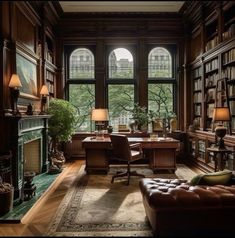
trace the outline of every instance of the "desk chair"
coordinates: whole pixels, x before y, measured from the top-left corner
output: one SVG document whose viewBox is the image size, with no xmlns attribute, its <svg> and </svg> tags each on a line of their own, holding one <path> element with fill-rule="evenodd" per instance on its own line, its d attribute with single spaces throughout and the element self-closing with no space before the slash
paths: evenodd
<svg viewBox="0 0 235 238">
<path fill-rule="evenodd" d="M 129 144 L 128 140 L 126 135 L 115 134 L 111 134 L 110 137 L 112 145 L 113 151 L 113 158 L 124 162 L 127 163 L 127 171 L 125 172 L 117 172 L 117 174 L 113 175 L 112 178 L 111 183 L 113 183 L 114 179 L 118 177 L 122 177 L 127 176 L 127 185 L 129 185 L 130 176 L 134 176 L 145 177 L 144 175 L 140 174 L 139 174 L 135 171 L 130 171 L 130 166 L 131 162 L 138 160 L 142 158 L 142 152 L 141 143 Z"/>
</svg>

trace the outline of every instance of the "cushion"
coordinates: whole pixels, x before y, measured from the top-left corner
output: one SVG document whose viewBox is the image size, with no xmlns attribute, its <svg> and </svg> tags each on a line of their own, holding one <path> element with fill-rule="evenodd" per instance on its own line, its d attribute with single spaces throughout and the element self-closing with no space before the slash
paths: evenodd
<svg viewBox="0 0 235 238">
<path fill-rule="evenodd" d="M 229 182 L 232 176 L 232 171 L 228 170 L 223 170 L 225 171 L 221 171 L 205 174 L 200 174 L 193 177 L 190 182 L 190 185 L 227 185 Z"/>
</svg>

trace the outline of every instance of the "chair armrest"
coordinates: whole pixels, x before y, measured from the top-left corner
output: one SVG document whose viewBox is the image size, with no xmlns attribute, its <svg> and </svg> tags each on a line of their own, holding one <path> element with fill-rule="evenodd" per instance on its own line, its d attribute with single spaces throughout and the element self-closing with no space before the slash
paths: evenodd
<svg viewBox="0 0 235 238">
<path fill-rule="evenodd" d="M 141 153 L 142 151 L 142 147 L 141 143 L 133 143 L 135 144 L 130 144 L 130 147 L 133 151 L 135 149 L 140 151 Z"/>
</svg>

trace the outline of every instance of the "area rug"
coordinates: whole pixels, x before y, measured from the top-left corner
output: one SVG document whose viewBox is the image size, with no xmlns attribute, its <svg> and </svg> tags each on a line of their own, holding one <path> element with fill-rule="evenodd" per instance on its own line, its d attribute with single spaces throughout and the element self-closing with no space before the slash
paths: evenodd
<svg viewBox="0 0 235 238">
<path fill-rule="evenodd" d="M 113 174 L 117 172 L 117 167 L 111 167 L 108 175 L 87 175 L 84 171 L 84 166 L 82 166 L 78 173 L 77 177 L 58 208 L 56 213 L 50 224 L 46 235 L 49 236 L 130 236 L 152 236 L 151 229 L 145 215 L 145 211 L 142 202 L 142 197 L 139 188 L 139 177 L 131 177 L 129 186 L 125 186 L 126 180 L 124 179 L 115 179 L 114 183 L 111 183 L 111 178 Z M 140 165 L 135 168 L 139 173 L 143 173 L 146 177 L 173 178 L 191 179 L 196 174 L 183 164 L 178 164 L 175 174 L 169 173 L 159 174 L 155 174 L 148 168 Z"/>
</svg>

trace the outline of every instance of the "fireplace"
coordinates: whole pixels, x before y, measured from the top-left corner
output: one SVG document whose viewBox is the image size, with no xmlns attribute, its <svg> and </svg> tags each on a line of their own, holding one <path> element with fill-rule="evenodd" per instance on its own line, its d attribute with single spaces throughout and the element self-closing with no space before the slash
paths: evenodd
<svg viewBox="0 0 235 238">
<path fill-rule="evenodd" d="M 41 146 L 41 139 L 42 138 L 34 140 L 25 142 L 23 148 L 23 152 L 24 168 L 24 172 L 34 171 L 36 174 L 40 174 L 42 170 L 42 165 Z"/>
<path fill-rule="evenodd" d="M 34 115 L 30 116 L 24 115 L 19 116 L 7 116 L 6 119 L 10 122 L 8 123 L 9 127 L 8 130 L 10 130 L 10 148 L 9 148 L 12 152 L 12 181 L 14 188 L 14 203 L 23 201 L 23 195 L 24 173 L 30 171 L 34 172 L 38 174 L 48 171 L 49 166 L 48 155 L 48 121 L 49 115 Z"/>
</svg>

